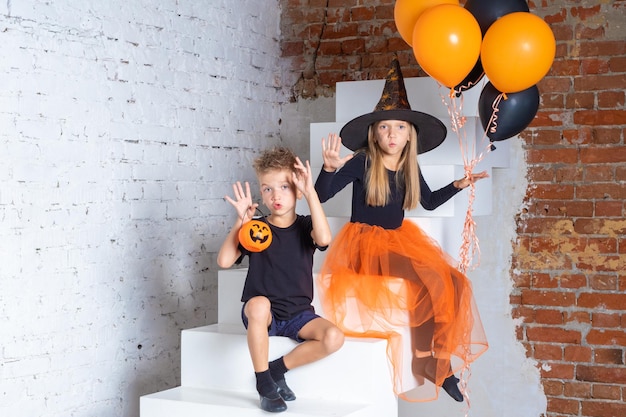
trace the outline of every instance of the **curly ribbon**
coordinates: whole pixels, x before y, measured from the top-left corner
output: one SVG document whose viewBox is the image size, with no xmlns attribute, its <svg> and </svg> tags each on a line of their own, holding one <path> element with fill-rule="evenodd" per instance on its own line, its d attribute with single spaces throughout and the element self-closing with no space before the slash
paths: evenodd
<svg viewBox="0 0 626 417">
<path fill-rule="evenodd" d="M 492 149 L 492 145 L 488 142 L 485 146 L 486 138 L 486 132 L 479 141 L 468 141 L 467 134 L 465 128 L 466 118 L 463 114 L 463 95 L 452 89 L 447 98 L 442 94 L 440 94 L 442 102 L 446 108 L 450 118 L 452 131 L 456 133 L 459 143 L 463 160 L 465 177 L 469 178 L 476 167 Z M 475 197 L 475 183 L 470 183 L 468 206 L 466 213 L 462 235 L 462 242 L 459 254 L 459 270 L 465 274 L 469 270 L 477 267 L 480 259 L 479 241 L 476 235 L 476 224 L 472 216 Z M 481 150 L 478 154 L 476 147 L 477 142 L 481 143 Z M 492 115 L 493 123 L 495 126 L 496 110 Z M 476 264 L 472 266 L 472 260 L 476 260 Z"/>
<path fill-rule="evenodd" d="M 478 164 L 483 160 L 487 153 L 495 149 L 491 142 L 487 140 L 487 131 L 485 131 L 480 140 L 468 140 L 465 128 L 466 118 L 463 114 L 463 98 L 462 91 L 451 89 L 447 97 L 443 94 L 440 94 L 442 102 L 446 108 L 451 122 L 451 129 L 457 136 L 463 159 L 465 177 L 469 178 Z M 462 234 L 462 242 L 459 254 L 459 270 L 465 274 L 469 269 L 474 269 L 479 265 L 480 257 L 479 239 L 476 234 L 476 224 L 472 215 L 476 192 L 473 181 L 470 185 L 467 209 Z M 465 365 L 461 371 L 459 385 L 465 399 L 466 404 L 465 417 L 469 414 L 470 402 L 470 395 L 467 384 L 471 374 L 469 365 Z M 500 95 L 494 102 L 492 106 L 493 111 L 488 124 L 491 132 L 496 132 L 498 105 L 504 95 Z M 476 152 L 478 145 L 480 152 Z M 477 262 L 472 265 L 473 259 Z"/>
<path fill-rule="evenodd" d="M 479 76 L 475 78 L 477 80 L 475 81 L 468 80 L 466 85 L 461 84 L 457 85 L 456 90 L 452 89 L 452 92 L 457 96 L 455 97 L 460 97 L 464 91 L 468 90 L 473 87 L 479 84 L 483 78 L 485 74 L 484 71 L 479 74 Z"/>
<path fill-rule="evenodd" d="M 494 100 L 491 107 L 492 109 L 492 113 L 490 117 L 489 121 L 487 125 L 489 133 L 495 133 L 497 130 L 497 123 L 499 107 L 501 100 L 507 100 L 508 98 L 505 93 L 500 93 Z"/>
</svg>

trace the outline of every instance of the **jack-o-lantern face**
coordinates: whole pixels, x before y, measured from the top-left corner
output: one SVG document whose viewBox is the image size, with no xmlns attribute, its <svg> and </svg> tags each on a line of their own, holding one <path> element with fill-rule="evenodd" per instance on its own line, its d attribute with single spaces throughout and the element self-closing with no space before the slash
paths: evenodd
<svg viewBox="0 0 626 417">
<path fill-rule="evenodd" d="M 253 219 L 242 226 L 239 232 L 239 241 L 244 248 L 251 252 L 260 252 L 266 249 L 272 243 L 272 236 L 270 228 L 265 222 Z"/>
</svg>

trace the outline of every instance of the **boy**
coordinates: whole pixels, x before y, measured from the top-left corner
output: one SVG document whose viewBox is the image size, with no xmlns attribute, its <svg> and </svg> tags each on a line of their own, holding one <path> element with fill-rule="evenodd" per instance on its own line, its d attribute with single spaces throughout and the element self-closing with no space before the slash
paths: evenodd
<svg viewBox="0 0 626 417">
<path fill-rule="evenodd" d="M 241 261 L 242 256 L 249 255 L 249 266 L 242 296 L 242 319 L 247 330 L 247 341 L 256 377 L 256 387 L 260 397 L 260 408 L 270 412 L 280 412 L 287 409 L 286 401 L 295 400 L 295 395 L 287 385 L 284 375 L 288 370 L 319 360 L 338 350 L 343 345 L 344 335 L 335 325 L 315 314 L 312 303 L 313 293 L 312 269 L 314 249 L 325 250 L 331 240 L 330 228 L 312 181 L 311 169 L 308 160 L 305 165 L 287 148 L 275 148 L 264 152 L 255 162 L 254 166 L 259 184 L 263 204 L 269 209 L 270 215 L 265 219 L 269 226 L 273 237 L 271 245 L 262 252 L 251 252 L 243 248 L 238 242 L 238 232 L 243 223 L 251 219 L 258 205 L 252 202 L 249 183 L 245 182 L 245 191 L 240 182 L 233 185 L 234 199 L 226 195 L 226 200 L 236 208 L 238 218 L 219 251 L 217 262 L 220 267 L 227 268 Z M 269 337 L 273 335 L 290 337 L 299 343 L 292 351 L 268 364 Z M 303 196 L 306 200 L 311 214 L 306 216 L 296 215 L 296 201 Z"/>
</svg>

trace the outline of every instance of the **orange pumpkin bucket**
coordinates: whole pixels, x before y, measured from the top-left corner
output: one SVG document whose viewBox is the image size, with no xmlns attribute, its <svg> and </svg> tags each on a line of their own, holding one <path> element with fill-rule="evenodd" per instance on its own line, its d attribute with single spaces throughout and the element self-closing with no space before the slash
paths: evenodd
<svg viewBox="0 0 626 417">
<path fill-rule="evenodd" d="M 266 249 L 272 242 L 272 234 L 269 225 L 264 221 L 260 219 L 252 219 L 246 223 L 242 224 L 238 235 L 239 241 L 245 249 L 251 252 L 260 252 Z M 263 215 L 258 208 L 256 209 Z M 242 219 L 242 223 L 243 223 L 244 219 Z"/>
</svg>

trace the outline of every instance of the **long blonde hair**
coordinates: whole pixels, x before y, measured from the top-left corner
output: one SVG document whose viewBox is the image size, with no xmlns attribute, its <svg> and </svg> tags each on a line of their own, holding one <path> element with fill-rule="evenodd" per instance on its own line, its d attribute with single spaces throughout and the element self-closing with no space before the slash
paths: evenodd
<svg viewBox="0 0 626 417">
<path fill-rule="evenodd" d="M 368 145 L 366 163 L 371 164 L 367 172 L 365 181 L 366 185 L 366 203 L 371 206 L 384 206 L 388 204 L 391 192 L 387 170 L 383 162 L 383 155 L 375 137 L 376 127 L 381 122 L 376 122 L 369 126 L 368 133 Z M 417 132 L 413 124 L 409 123 L 410 127 L 409 139 L 405 147 L 402 152 L 395 175 L 396 184 L 400 187 L 404 187 L 404 200 L 403 209 L 408 210 L 414 209 L 418 206 L 420 198 L 420 192 L 419 169 L 417 159 Z"/>
</svg>

